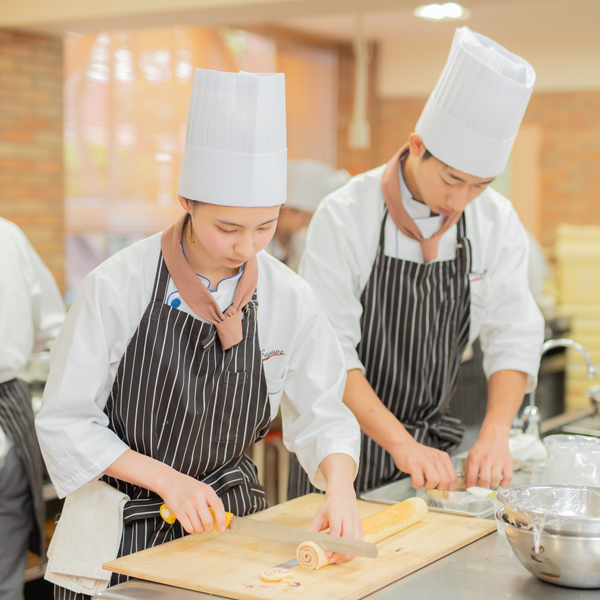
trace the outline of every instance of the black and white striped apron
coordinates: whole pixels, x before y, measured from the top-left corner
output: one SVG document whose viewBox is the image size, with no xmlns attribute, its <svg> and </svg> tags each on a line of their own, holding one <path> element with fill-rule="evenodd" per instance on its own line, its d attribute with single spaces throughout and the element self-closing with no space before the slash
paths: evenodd
<svg viewBox="0 0 600 600">
<path fill-rule="evenodd" d="M 365 368 L 365 376 L 379 398 L 417 441 L 427 446 L 449 451 L 460 443 L 463 431 L 459 420 L 449 416 L 448 410 L 461 358 L 468 342 L 470 321 L 470 295 L 471 245 L 467 237 L 464 213 L 457 225 L 457 250 L 454 260 L 417 263 L 386 256 L 384 242 L 385 225 L 388 214 L 386 209 L 381 229 L 376 259 L 369 279 L 362 295 L 361 340 L 357 348 L 358 355 Z M 360 492 L 398 480 L 407 475 L 397 468 L 391 455 L 362 432 L 360 464 L 354 488 Z M 289 498 L 316 491 L 293 454 L 290 461 Z"/>
<path fill-rule="evenodd" d="M 187 475 L 212 486 L 223 502 L 226 510 L 240 516 L 265 509 L 268 505 L 253 462 L 245 453 L 249 446 L 265 436 L 270 426 L 271 415 L 258 335 L 256 291 L 244 310 L 243 341 L 223 352 L 214 326 L 166 304 L 169 274 L 161 254 L 151 301 L 120 363 L 105 410 L 109 418 L 109 426 L 131 449 L 156 459 Z M 117 479 L 104 477 L 109 484 L 130 496 L 124 508 L 124 528 L 119 557 L 185 536 L 186 532 L 178 521 L 170 526 L 160 517 L 159 508 L 164 501 L 151 491 Z M 81 600 L 89 597 L 56 587 L 54 597 L 63 600 Z M 113 574 L 110 584 L 115 585 L 128 579 L 125 575 Z"/>
<path fill-rule="evenodd" d="M 31 402 L 31 395 L 28 385 L 20 380 L 14 379 L 0 384 L 0 426 L 8 438 L 13 444 L 16 452 L 23 464 L 27 474 L 32 495 L 36 522 L 30 535 L 29 550 L 41 557 L 43 564 L 46 555 L 45 542 L 45 505 L 43 497 L 43 464 L 38 439 L 35 431 L 34 418 Z"/>
</svg>

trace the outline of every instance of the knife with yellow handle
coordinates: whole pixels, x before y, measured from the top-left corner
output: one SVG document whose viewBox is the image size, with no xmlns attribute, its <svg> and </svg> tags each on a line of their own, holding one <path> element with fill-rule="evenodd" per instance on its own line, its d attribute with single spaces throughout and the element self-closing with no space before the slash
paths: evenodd
<svg viewBox="0 0 600 600">
<path fill-rule="evenodd" d="M 227 531 L 243 535 L 298 545 L 307 541 L 312 541 L 318 544 L 322 549 L 349 555 L 376 558 L 378 554 L 378 547 L 372 543 L 344 538 L 323 533 L 311 532 L 306 530 L 248 518 L 235 516 L 231 513 L 225 512 Z M 161 516 L 167 523 L 172 524 L 176 521 L 176 517 L 164 503 L 160 509 Z M 216 518 L 213 509 L 208 507 L 214 519 Z"/>
<path fill-rule="evenodd" d="M 169 509 L 166 504 L 162 504 L 160 508 L 160 512 L 162 519 L 169 524 L 173 524 L 177 520 L 174 514 Z M 233 513 L 225 512 L 226 522 L 226 527 L 228 528 L 234 516 Z M 209 510 L 215 522 L 215 532 L 220 533 L 216 527 L 216 517 L 213 509 L 209 506 Z"/>
</svg>

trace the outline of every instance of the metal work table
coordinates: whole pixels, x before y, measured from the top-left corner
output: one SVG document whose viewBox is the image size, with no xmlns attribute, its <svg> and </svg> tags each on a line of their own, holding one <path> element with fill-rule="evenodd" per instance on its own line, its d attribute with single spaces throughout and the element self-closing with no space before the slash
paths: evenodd
<svg viewBox="0 0 600 600">
<path fill-rule="evenodd" d="M 483 600 L 505 600 L 509 598 L 516 600 L 597 600 L 600 595 L 600 590 L 584 590 L 560 587 L 540 581 L 526 570 L 514 555 L 507 541 L 495 532 L 366 597 L 370 600 L 397 600 L 401 598 L 424 600 Z M 168 586 L 137 581 L 115 586 L 96 596 L 100 600 L 205 600 L 218 598 L 208 594 L 182 590 Z M 311 598 L 308 592 L 305 597 Z"/>
<path fill-rule="evenodd" d="M 558 586 L 540 581 L 523 567 L 514 554 L 506 539 L 495 532 L 454 552 L 443 558 L 367 596 L 368 600 L 395 600 L 404 599 L 427 600 L 508 600 L 597 600 L 600 596 L 600 590 L 585 590 Z M 219 597 L 199 592 L 195 592 L 148 582 L 136 581 L 118 585 L 95 596 L 99 600 L 214 600 Z M 560 432 L 564 425 L 589 419 L 593 412 L 593 408 L 560 416 L 542 422 L 541 433 Z M 530 477 L 523 473 L 515 473 L 513 485 L 527 485 Z M 306 599 L 310 600 L 310 593 L 305 593 Z"/>
</svg>

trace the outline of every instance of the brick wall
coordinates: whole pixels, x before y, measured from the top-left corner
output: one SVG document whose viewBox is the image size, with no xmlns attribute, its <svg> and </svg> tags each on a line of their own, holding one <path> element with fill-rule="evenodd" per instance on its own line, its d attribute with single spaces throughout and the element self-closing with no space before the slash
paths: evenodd
<svg viewBox="0 0 600 600">
<path fill-rule="evenodd" d="M 587 92 L 534 94 L 530 102 L 523 123 L 538 125 L 541 130 L 542 144 L 540 162 L 541 198 L 541 244 L 547 247 L 553 246 L 556 239 L 556 227 L 562 223 L 577 225 L 600 225 L 600 90 Z M 350 152 L 346 147 L 347 125 L 350 119 L 352 107 L 354 62 L 351 47 L 342 47 L 340 52 L 338 161 L 341 168 L 346 168 L 354 175 L 385 163 L 408 139 L 425 105 L 426 98 L 377 98 L 374 86 L 376 71 L 376 60 L 372 61 L 370 71 L 369 117 L 371 122 L 372 144 L 370 149 Z"/>
<path fill-rule="evenodd" d="M 532 98 L 525 117 L 525 122 L 540 125 L 542 130 L 541 183 L 542 218 L 542 245 L 551 246 L 556 240 L 556 227 L 562 223 L 577 225 L 600 225 L 600 91 L 571 93 L 535 94 Z"/>
<path fill-rule="evenodd" d="M 17 224 L 25 233 L 45 263 L 53 273 L 60 287 L 64 292 L 64 223 L 62 115 L 63 76 L 62 41 L 56 38 L 0 30 L 0 216 Z"/>
</svg>

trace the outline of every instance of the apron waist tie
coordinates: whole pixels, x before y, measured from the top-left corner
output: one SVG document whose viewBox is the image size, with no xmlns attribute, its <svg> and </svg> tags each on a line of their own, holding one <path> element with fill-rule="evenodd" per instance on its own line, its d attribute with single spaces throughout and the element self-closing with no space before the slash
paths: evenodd
<svg viewBox="0 0 600 600">
<path fill-rule="evenodd" d="M 153 497 L 131 500 L 127 501 L 124 506 L 123 515 L 124 524 L 126 525 L 138 520 L 156 518 L 160 518 L 160 508 L 164 502 L 159 496 L 151 496 Z"/>
</svg>

